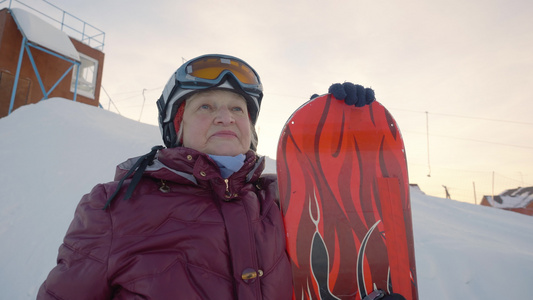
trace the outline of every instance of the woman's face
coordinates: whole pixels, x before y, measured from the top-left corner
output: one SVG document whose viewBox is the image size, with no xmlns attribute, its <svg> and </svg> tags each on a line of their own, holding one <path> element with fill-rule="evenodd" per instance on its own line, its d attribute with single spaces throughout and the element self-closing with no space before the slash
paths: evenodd
<svg viewBox="0 0 533 300">
<path fill-rule="evenodd" d="M 183 128 L 183 146 L 208 154 L 216 155 L 233 156 L 246 153 L 250 149 L 251 137 L 251 126 L 248 114 L 246 100 L 240 95 L 231 91 L 219 90 L 214 90 L 197 93 L 186 101 L 182 124 Z"/>
</svg>

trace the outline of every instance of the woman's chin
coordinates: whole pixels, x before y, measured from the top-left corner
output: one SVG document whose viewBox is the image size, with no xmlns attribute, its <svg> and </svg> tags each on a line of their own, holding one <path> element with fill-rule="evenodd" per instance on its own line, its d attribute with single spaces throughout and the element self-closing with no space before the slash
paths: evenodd
<svg viewBox="0 0 533 300">
<path fill-rule="evenodd" d="M 215 145 L 211 145 L 202 152 L 213 155 L 226 156 L 236 156 L 240 154 L 243 154 L 247 152 L 247 149 L 245 149 L 241 146 L 240 145 L 236 146 L 234 143 L 228 144 L 230 143 L 216 143 Z"/>
</svg>

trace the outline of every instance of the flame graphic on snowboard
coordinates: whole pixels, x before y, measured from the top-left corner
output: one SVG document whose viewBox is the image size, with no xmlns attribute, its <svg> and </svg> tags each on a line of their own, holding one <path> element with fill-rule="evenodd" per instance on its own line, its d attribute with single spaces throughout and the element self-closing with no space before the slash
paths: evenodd
<svg viewBox="0 0 533 300">
<path fill-rule="evenodd" d="M 408 299 L 418 299 L 417 291 L 411 216 L 406 163 L 403 142 L 395 121 L 385 108 L 376 102 L 363 108 L 350 107 L 326 94 L 309 102 L 296 111 L 286 124 L 281 136 L 277 158 L 277 166 L 281 203 L 287 234 L 287 249 L 292 263 L 294 290 L 294 299 L 362 299 L 376 289 L 403 294 Z"/>
</svg>

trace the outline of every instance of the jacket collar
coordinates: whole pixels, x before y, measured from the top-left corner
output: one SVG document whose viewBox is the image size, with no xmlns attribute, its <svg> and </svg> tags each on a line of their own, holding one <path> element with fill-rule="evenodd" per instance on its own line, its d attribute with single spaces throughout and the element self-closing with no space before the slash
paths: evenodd
<svg viewBox="0 0 533 300">
<path fill-rule="evenodd" d="M 265 165 L 264 157 L 258 157 L 255 152 L 251 150 L 246 153 L 246 158 L 241 169 L 233 174 L 226 181 L 221 175 L 218 165 L 207 154 L 185 147 L 177 147 L 175 148 L 166 148 L 158 151 L 156 158 L 144 171 L 144 176 L 147 176 L 181 184 L 196 185 L 208 188 L 212 188 L 216 193 L 227 199 L 238 197 L 239 192 L 244 185 L 249 182 L 255 182 L 260 177 Z M 132 158 L 117 166 L 117 170 L 115 178 L 117 180 L 123 177 L 138 159 L 138 157 Z"/>
</svg>

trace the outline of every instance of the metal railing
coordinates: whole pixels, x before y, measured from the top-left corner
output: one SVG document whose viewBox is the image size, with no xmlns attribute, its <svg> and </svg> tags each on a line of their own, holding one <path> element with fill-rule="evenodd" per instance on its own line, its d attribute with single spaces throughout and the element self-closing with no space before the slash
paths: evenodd
<svg viewBox="0 0 533 300">
<path fill-rule="evenodd" d="M 103 51 L 105 40 L 105 33 L 101 30 L 91 25 L 79 18 L 67 12 L 53 4 L 45 0 L 0 0 L 0 8 L 4 7 L 15 8 L 15 7 L 28 9 L 45 18 L 43 19 L 49 23 L 50 23 L 70 36 L 93 48 Z"/>
</svg>

